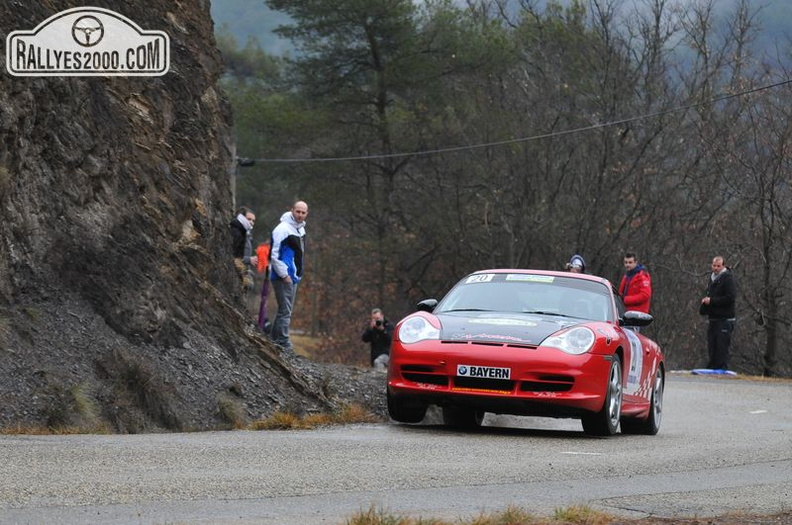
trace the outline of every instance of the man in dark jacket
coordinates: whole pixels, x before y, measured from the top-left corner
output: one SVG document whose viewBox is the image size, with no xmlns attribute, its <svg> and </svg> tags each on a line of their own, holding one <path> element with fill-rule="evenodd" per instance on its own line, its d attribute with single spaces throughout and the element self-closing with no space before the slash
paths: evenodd
<svg viewBox="0 0 792 525">
<path fill-rule="evenodd" d="M 254 226 L 256 218 L 254 213 L 248 207 L 241 207 L 237 212 L 236 216 L 229 224 L 232 237 L 232 253 L 237 271 L 241 278 L 243 291 L 246 292 L 253 288 L 253 275 L 252 268 L 256 267 L 258 263 L 257 256 L 253 253 L 252 242 L 252 230 Z"/>
<path fill-rule="evenodd" d="M 728 370 L 729 349 L 735 325 L 736 284 L 732 272 L 726 267 L 723 256 L 715 256 L 712 262 L 712 272 L 705 297 L 701 299 L 700 314 L 708 316 L 709 321 L 707 335 L 709 360 L 706 368 L 717 370 Z"/>
<path fill-rule="evenodd" d="M 371 347 L 370 359 L 372 367 L 379 368 L 386 368 L 388 363 L 393 333 L 393 328 L 378 307 L 372 310 L 369 324 L 362 334 L 362 341 L 370 343 Z"/>
</svg>

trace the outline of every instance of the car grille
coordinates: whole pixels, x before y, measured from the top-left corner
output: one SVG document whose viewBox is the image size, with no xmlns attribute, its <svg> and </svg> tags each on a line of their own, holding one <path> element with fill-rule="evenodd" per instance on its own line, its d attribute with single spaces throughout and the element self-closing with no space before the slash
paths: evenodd
<svg viewBox="0 0 792 525">
<path fill-rule="evenodd" d="M 513 391 L 514 389 L 515 382 L 510 380 L 496 379 L 489 379 L 465 377 L 454 377 L 454 383 L 456 387 L 465 388 L 469 388 L 479 390 L 504 391 Z"/>
<path fill-rule="evenodd" d="M 430 366 L 408 365 L 403 367 L 402 368 L 402 374 L 405 379 L 418 383 L 431 384 L 443 386 L 448 386 L 448 377 L 445 375 L 439 375 L 435 369 Z"/>
<path fill-rule="evenodd" d="M 510 380 L 466 377 L 453 377 L 453 385 L 458 388 L 466 388 L 484 391 L 505 392 L 513 392 L 516 384 L 519 391 L 528 392 L 566 392 L 572 390 L 574 383 L 574 378 L 570 376 L 542 374 L 530 379 L 524 379 L 520 381 Z M 431 366 L 413 365 L 402 366 L 402 374 L 405 379 L 417 383 L 429 384 L 447 387 L 451 384 L 451 379 L 441 370 Z"/>
<path fill-rule="evenodd" d="M 435 384 L 435 385 L 446 386 L 448 385 L 448 379 L 446 376 L 442 376 L 429 374 L 409 373 L 405 372 L 403 375 L 405 379 L 418 383 Z"/>
<path fill-rule="evenodd" d="M 533 380 L 526 380 L 521 382 L 520 387 L 520 391 L 533 392 L 565 392 L 571 390 L 574 384 L 574 378 L 569 376 L 547 375 L 541 375 Z"/>
</svg>

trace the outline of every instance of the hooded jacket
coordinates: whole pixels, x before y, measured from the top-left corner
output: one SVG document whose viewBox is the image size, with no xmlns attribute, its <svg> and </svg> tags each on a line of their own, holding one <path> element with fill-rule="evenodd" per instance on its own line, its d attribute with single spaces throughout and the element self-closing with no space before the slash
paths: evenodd
<svg viewBox="0 0 792 525">
<path fill-rule="evenodd" d="M 290 211 L 284 213 L 280 219 L 280 223 L 273 229 L 270 242 L 271 250 L 270 254 L 272 271 L 271 280 L 276 281 L 289 275 L 295 284 L 299 282 L 303 274 L 305 246 L 305 222 L 297 222 Z"/>
<path fill-rule="evenodd" d="M 632 270 L 626 273 L 622 278 L 619 287 L 619 293 L 627 310 L 632 310 L 649 313 L 650 303 L 652 291 L 651 277 L 643 265 L 639 264 Z"/>
</svg>

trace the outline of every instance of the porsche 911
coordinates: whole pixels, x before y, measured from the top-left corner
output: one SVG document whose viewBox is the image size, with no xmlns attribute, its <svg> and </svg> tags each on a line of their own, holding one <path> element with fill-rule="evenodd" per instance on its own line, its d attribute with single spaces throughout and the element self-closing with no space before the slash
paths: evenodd
<svg viewBox="0 0 792 525">
<path fill-rule="evenodd" d="M 444 424 L 459 428 L 474 428 L 481 425 L 485 413 L 580 419 L 584 433 L 603 437 L 621 433 L 655 435 L 661 424 L 665 377 L 664 360 L 660 346 L 639 331 L 653 321 L 650 314 L 627 310 L 609 280 L 600 277 L 577 273 L 515 269 L 494 269 L 475 272 L 461 279 L 440 301 L 429 299 L 419 302 L 417 311 L 401 320 L 395 328 L 387 377 L 387 404 L 390 417 L 398 423 L 420 423 L 431 404 L 440 408 Z"/>
</svg>

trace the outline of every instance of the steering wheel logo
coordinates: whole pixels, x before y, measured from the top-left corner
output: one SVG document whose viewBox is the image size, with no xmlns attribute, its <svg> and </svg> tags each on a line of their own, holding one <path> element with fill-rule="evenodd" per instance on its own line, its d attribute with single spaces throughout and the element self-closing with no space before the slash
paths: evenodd
<svg viewBox="0 0 792 525">
<path fill-rule="evenodd" d="M 89 15 L 83 16 L 77 19 L 72 26 L 72 37 L 80 46 L 87 47 L 91 47 L 97 45 L 102 39 L 104 35 L 104 26 L 98 18 Z"/>
</svg>

